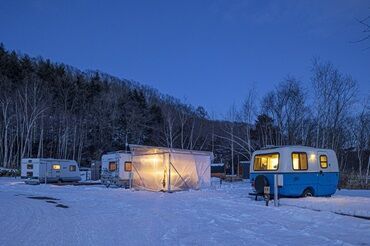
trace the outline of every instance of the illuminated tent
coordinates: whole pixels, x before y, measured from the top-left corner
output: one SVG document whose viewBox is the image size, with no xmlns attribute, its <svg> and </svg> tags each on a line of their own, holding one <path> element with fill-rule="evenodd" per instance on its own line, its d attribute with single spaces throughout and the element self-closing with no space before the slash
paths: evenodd
<svg viewBox="0 0 370 246">
<path fill-rule="evenodd" d="M 156 147 L 136 145 L 130 145 L 130 149 L 132 153 L 132 160 L 133 184 L 136 188 L 154 191 L 175 191 L 191 189 L 199 189 L 210 185 L 211 173 L 210 168 L 211 160 L 213 156 L 212 152 L 184 150 L 169 148 Z"/>
</svg>

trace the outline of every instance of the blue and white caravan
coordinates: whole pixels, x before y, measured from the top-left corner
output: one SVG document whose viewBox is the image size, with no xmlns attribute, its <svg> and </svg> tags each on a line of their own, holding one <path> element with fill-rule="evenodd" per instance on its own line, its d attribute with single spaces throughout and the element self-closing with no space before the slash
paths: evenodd
<svg viewBox="0 0 370 246">
<path fill-rule="evenodd" d="M 278 190 L 279 196 L 291 197 L 310 196 L 330 196 L 335 193 L 338 185 L 339 177 L 338 161 L 335 152 L 329 149 L 321 149 L 302 146 L 284 146 L 282 147 L 275 147 L 259 150 L 254 152 L 252 158 L 253 162 L 250 168 L 252 186 L 254 187 L 256 194 L 262 194 L 265 186 L 270 186 L 270 191 L 274 191 L 274 174 L 279 174 L 279 186 Z"/>
</svg>

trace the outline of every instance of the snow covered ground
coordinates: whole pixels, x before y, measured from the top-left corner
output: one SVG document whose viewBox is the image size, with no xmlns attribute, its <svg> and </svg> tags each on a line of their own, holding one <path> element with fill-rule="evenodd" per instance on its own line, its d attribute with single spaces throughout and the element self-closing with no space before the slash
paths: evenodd
<svg viewBox="0 0 370 246">
<path fill-rule="evenodd" d="M 100 186 L 70 186 L 40 185 L 36 186 L 26 185 L 19 179 L 9 178 L 0 178 L 0 245 L 209 245 L 298 245 L 370 245 L 370 220 L 340 215 L 334 212 L 366 216 L 370 216 L 370 191 L 356 191 L 342 190 L 330 198 L 282 199 L 280 207 L 266 207 L 262 201 L 255 201 L 247 196 L 251 187 L 247 182 L 225 184 L 220 188 L 214 188 L 198 191 L 179 192 L 170 194 L 107 188 Z M 29 199 L 36 196 L 40 199 Z"/>
<path fill-rule="evenodd" d="M 353 216 L 369 218 L 370 222 L 370 190 L 339 190 L 334 196 L 330 198 L 320 197 L 313 197 L 301 199 L 282 199 L 280 204 L 287 206 L 293 206 L 315 210 L 332 212 L 343 215 L 351 215 Z"/>
</svg>

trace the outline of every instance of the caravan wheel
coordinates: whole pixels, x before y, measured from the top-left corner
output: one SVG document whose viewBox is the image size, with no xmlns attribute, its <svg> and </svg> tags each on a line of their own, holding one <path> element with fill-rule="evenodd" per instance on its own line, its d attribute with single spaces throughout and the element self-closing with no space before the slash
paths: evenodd
<svg viewBox="0 0 370 246">
<path fill-rule="evenodd" d="M 312 197 L 313 195 L 313 193 L 311 189 L 310 188 L 306 188 L 308 189 L 305 189 L 302 195 L 304 197 Z"/>
</svg>

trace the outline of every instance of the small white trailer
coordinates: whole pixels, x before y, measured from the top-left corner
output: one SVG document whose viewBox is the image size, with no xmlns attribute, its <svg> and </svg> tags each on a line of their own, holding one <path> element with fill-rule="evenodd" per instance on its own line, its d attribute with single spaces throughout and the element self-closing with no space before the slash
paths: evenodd
<svg viewBox="0 0 370 246">
<path fill-rule="evenodd" d="M 72 182 L 81 180 L 79 167 L 76 161 L 72 160 L 55 159 L 47 158 L 26 158 L 21 160 L 21 177 L 29 179 L 38 180 L 41 182 L 45 182 L 45 176 L 47 182 Z"/>
<path fill-rule="evenodd" d="M 132 176 L 132 154 L 121 151 L 117 151 L 119 152 L 114 152 L 108 153 L 102 156 L 101 167 L 102 172 L 101 175 L 101 179 L 102 183 L 108 187 L 111 185 L 115 185 L 121 187 L 129 188 L 132 184 L 130 183 Z"/>
</svg>

